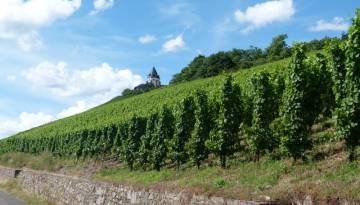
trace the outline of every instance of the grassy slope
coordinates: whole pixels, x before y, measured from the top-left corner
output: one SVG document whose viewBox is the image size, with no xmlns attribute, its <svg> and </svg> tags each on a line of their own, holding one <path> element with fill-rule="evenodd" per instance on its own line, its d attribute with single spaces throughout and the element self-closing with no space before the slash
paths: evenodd
<svg viewBox="0 0 360 205">
<path fill-rule="evenodd" d="M 272 160 L 268 158 L 264 158 L 259 162 L 249 162 L 233 161 L 232 166 L 228 169 L 222 169 L 217 166 L 210 166 L 204 167 L 199 170 L 193 167 L 181 169 L 179 172 L 174 169 L 165 169 L 159 172 L 153 171 L 145 172 L 140 170 L 133 172 L 124 167 L 104 170 L 94 175 L 94 180 L 114 182 L 143 186 L 167 190 L 189 191 L 189 192 L 228 197 L 246 200 L 258 200 L 263 201 L 265 196 L 269 196 L 274 200 L 280 200 L 288 203 L 298 196 L 310 195 L 315 199 L 320 201 L 339 198 L 360 201 L 360 188 L 359 183 L 360 169 L 356 163 L 348 163 L 346 153 L 342 149 L 343 143 L 339 142 L 333 145 L 323 145 L 324 150 L 330 148 L 333 153 L 323 160 L 295 164 L 290 160 Z"/>
<path fill-rule="evenodd" d="M 146 116 L 154 110 L 165 104 L 172 106 L 182 98 L 197 89 L 203 89 L 207 91 L 210 96 L 219 91 L 224 75 L 205 79 L 197 80 L 191 82 L 174 85 L 169 86 L 136 96 L 127 98 L 116 98 L 109 102 L 80 114 L 53 122 L 15 135 L 17 137 L 57 136 L 66 133 L 80 131 L 86 129 L 96 129 L 107 125 L 119 123 L 123 121 L 127 121 L 134 113 L 140 116 Z M 246 87 L 246 79 L 254 73 L 265 70 L 271 73 L 277 71 L 282 72 L 282 70 L 286 68 L 288 59 L 266 64 L 246 70 L 239 71 L 233 74 L 236 80 L 242 87 Z"/>
</svg>

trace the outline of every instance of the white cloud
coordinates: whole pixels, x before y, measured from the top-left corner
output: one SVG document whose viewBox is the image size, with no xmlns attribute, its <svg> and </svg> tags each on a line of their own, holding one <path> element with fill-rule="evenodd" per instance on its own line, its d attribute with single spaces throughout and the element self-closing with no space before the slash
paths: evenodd
<svg viewBox="0 0 360 205">
<path fill-rule="evenodd" d="M 270 0 L 272 1 L 267 1 L 263 3 L 259 3 L 253 6 L 247 8 L 246 11 L 237 10 L 234 15 L 235 19 L 238 23 L 246 25 L 242 32 L 246 33 L 253 30 L 257 28 L 263 27 L 269 24 L 276 22 L 283 22 L 289 20 L 295 13 L 295 9 L 293 4 L 293 0 Z"/>
<path fill-rule="evenodd" d="M 157 39 L 156 37 L 152 35 L 146 34 L 146 35 L 139 37 L 138 41 L 142 44 L 148 44 L 153 42 L 157 40 Z"/>
<path fill-rule="evenodd" d="M 89 97 L 84 100 L 79 100 L 75 102 L 75 105 L 69 107 L 56 114 L 47 114 L 42 112 L 34 113 L 25 112 L 21 113 L 19 117 L 11 119 L 7 118 L 0 118 L 1 121 L 0 126 L 0 139 L 6 137 L 13 135 L 19 132 L 27 130 L 50 122 L 77 114 L 88 110 L 101 104 L 102 104 L 119 95 L 119 93 L 104 93 L 106 94 L 101 94 Z"/>
<path fill-rule="evenodd" d="M 165 42 L 162 46 L 162 51 L 167 53 L 168 52 L 175 52 L 184 49 L 186 45 L 184 40 L 183 38 L 183 34 L 181 34 L 176 37 L 172 38 Z"/>
<path fill-rule="evenodd" d="M 14 81 L 18 78 L 14 75 L 8 75 L 7 78 L 8 81 Z"/>
<path fill-rule="evenodd" d="M 38 28 L 49 24 L 59 19 L 64 19 L 72 15 L 75 11 L 79 9 L 81 5 L 81 0 L 22 0 L 0 0 L 0 22 L 1 24 L 9 27 L 13 25 L 14 26 L 20 25 Z"/>
<path fill-rule="evenodd" d="M 133 74 L 130 69 L 116 70 L 106 63 L 103 63 L 102 65 L 84 70 L 79 70 L 69 69 L 67 63 L 63 62 L 59 62 L 55 64 L 50 62 L 43 62 L 38 65 L 23 72 L 25 79 L 31 83 L 34 87 L 50 91 L 50 92 L 56 96 L 66 97 L 77 96 L 90 96 L 98 94 L 111 93 L 116 93 L 118 96 L 125 88 L 132 88 L 142 82 L 141 76 Z"/>
<path fill-rule="evenodd" d="M 107 92 L 86 97 L 84 97 L 84 99 L 76 101 L 75 105 L 73 105 L 63 110 L 57 114 L 56 113 L 56 118 L 59 119 L 71 116 L 88 110 L 97 106 L 105 103 L 117 96 L 118 96 L 122 93 L 121 92 L 117 92 L 113 91 L 115 92 Z"/>
<path fill-rule="evenodd" d="M 81 0 L 0 0 L 0 38 L 4 39 L 17 40 L 19 45 L 26 50 L 27 49 L 34 48 L 34 46 L 29 46 L 29 43 L 22 43 L 28 38 L 32 38 L 36 35 L 39 41 L 38 34 L 33 34 L 39 29 L 52 23 L 58 20 L 65 19 L 69 17 L 80 8 L 81 4 Z M 35 42 L 39 44 L 40 41 Z"/>
<path fill-rule="evenodd" d="M 83 100 L 81 100 L 76 102 L 76 105 L 70 107 L 65 109 L 56 115 L 59 119 L 74 115 L 85 111 L 93 107 L 89 105 Z"/>
<path fill-rule="evenodd" d="M 23 72 L 22 75 L 38 92 L 40 90 L 53 95 L 61 99 L 66 97 L 68 102 L 74 100 L 72 105 L 55 114 L 46 114 L 42 112 L 36 113 L 23 112 L 19 117 L 14 119 L 0 118 L 0 138 L 9 136 L 21 131 L 27 130 L 51 121 L 74 115 L 87 110 L 104 103 L 121 94 L 124 89 L 128 88 L 132 88 L 143 82 L 141 76 L 133 74 L 130 69 L 115 69 L 105 62 L 99 66 L 83 70 L 70 69 L 65 62 L 52 63 L 50 62 L 43 62 L 38 65 Z M 15 78 L 16 80 L 16 76 L 8 76 L 8 80 Z"/>
<path fill-rule="evenodd" d="M 37 31 L 32 31 L 26 34 L 20 35 L 18 39 L 18 44 L 21 49 L 27 52 L 29 52 L 35 49 L 38 49 L 42 47 L 43 45 L 43 44 Z"/>
<path fill-rule="evenodd" d="M 36 127 L 54 120 L 54 117 L 51 115 L 45 114 L 41 112 L 37 113 L 30 113 L 24 112 L 20 114 L 20 116 L 16 119 L 1 119 L 0 128 L 0 138 L 4 137 L 9 136 L 18 132 L 27 130 L 31 128 Z"/>
<path fill-rule="evenodd" d="M 112 7 L 113 7 L 114 3 L 114 0 L 94 0 L 93 4 L 94 8 L 94 10 L 90 12 L 90 15 L 95 15 L 101 11 L 103 11 Z"/>
<path fill-rule="evenodd" d="M 185 27 L 187 29 L 194 27 L 199 24 L 200 24 L 201 20 L 200 16 L 197 14 L 196 7 L 194 4 L 187 2 L 175 2 L 170 5 L 166 5 L 161 7 L 160 10 L 161 14 L 163 14 L 166 18 L 164 19 L 169 20 L 169 18 L 172 22 L 180 25 Z"/>
<path fill-rule="evenodd" d="M 350 26 L 349 22 L 347 22 L 343 19 L 345 18 L 338 17 L 334 17 L 334 18 L 332 21 L 328 22 L 324 20 L 321 20 L 317 21 L 315 26 L 310 27 L 310 31 L 316 32 L 325 31 L 347 31 Z"/>
</svg>

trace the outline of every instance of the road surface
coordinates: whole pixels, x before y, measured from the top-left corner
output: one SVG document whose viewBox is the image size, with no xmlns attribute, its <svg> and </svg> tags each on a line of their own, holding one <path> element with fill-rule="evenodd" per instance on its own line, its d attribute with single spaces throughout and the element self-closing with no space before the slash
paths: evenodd
<svg viewBox="0 0 360 205">
<path fill-rule="evenodd" d="M 6 194 L 2 192 L 0 192 L 0 205 L 26 205 L 25 203 L 13 198 L 7 194 Z"/>
</svg>

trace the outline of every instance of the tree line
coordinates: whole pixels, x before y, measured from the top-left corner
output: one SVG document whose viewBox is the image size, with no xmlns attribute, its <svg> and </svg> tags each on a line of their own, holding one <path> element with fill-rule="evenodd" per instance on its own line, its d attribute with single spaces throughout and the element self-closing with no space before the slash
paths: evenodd
<svg viewBox="0 0 360 205">
<path fill-rule="evenodd" d="M 192 60 L 186 67 L 182 69 L 180 73 L 174 75 L 170 83 L 171 84 L 185 82 L 197 79 L 210 77 L 218 75 L 224 72 L 236 71 L 242 69 L 246 69 L 266 63 L 287 58 L 291 56 L 292 48 L 285 42 L 288 37 L 286 33 L 273 37 L 271 44 L 267 48 L 263 49 L 252 46 L 248 49 L 235 49 L 225 52 L 221 51 L 215 54 L 213 54 L 207 57 L 203 55 L 199 55 Z M 323 49 L 325 45 L 333 38 L 325 37 L 319 40 L 315 39 L 311 41 L 303 43 L 305 52 L 315 51 Z M 345 39 L 348 34 L 343 34 L 341 39 Z"/>
<path fill-rule="evenodd" d="M 142 117 L 135 115 L 127 122 L 119 124 L 112 124 L 99 129 L 67 134 L 59 137 L 43 137 L 37 138 L 15 137 L 0 141 L 0 152 L 24 152 L 36 154 L 47 151 L 61 157 L 103 159 L 110 156 L 118 157 L 120 161 L 126 163 L 131 170 L 138 168 L 159 170 L 163 167 L 173 165 L 179 169 L 184 163 L 190 162 L 198 168 L 211 156 L 217 157 L 221 167 L 226 167 L 228 159 L 236 153 L 250 152 L 254 161 L 268 153 L 278 153 L 282 157 L 292 157 L 295 161 L 300 159 L 306 160 L 306 152 L 313 147 L 313 140 L 311 136 L 311 127 L 320 115 L 336 120 L 336 130 L 335 140 L 345 140 L 349 153 L 349 160 L 355 160 L 357 156 L 356 149 L 360 142 L 360 11 L 359 9 L 346 39 L 332 39 L 327 47 L 328 55 L 316 54 L 307 58 L 305 44 L 294 44 L 292 57 L 286 72 L 282 73 L 271 74 L 263 71 L 255 74 L 248 80 L 249 90 L 242 89 L 236 84 L 231 75 L 226 76 L 219 92 L 215 96 L 211 96 L 201 89 L 196 90 L 180 101 L 176 106 L 171 108 L 165 105 L 160 109 L 153 112 L 147 117 Z"/>
</svg>

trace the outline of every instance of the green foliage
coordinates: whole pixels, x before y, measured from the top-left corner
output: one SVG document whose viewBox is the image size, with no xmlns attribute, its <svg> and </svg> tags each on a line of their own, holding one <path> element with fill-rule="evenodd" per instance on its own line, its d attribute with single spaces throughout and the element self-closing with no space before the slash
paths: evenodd
<svg viewBox="0 0 360 205">
<path fill-rule="evenodd" d="M 129 89 L 125 89 L 122 93 L 122 98 L 136 95 L 151 91 L 152 90 L 157 88 L 152 84 L 150 83 L 144 83 L 146 84 L 142 84 L 133 89 L 134 90 Z"/>
<path fill-rule="evenodd" d="M 145 171 L 148 166 L 148 165 L 151 161 L 152 148 L 151 143 L 152 140 L 155 134 L 158 117 L 157 114 L 152 114 L 148 120 L 147 121 L 145 134 L 141 136 L 141 143 L 139 153 L 139 163 L 143 168 Z"/>
<path fill-rule="evenodd" d="M 225 180 L 223 179 L 219 179 L 214 182 L 215 186 L 215 187 L 219 188 L 223 188 L 226 184 Z"/>
<path fill-rule="evenodd" d="M 340 134 L 345 140 L 350 153 L 349 158 L 352 162 L 356 157 L 356 147 L 359 145 L 360 127 L 360 70 L 359 72 L 360 66 L 360 9 L 358 9 L 356 16 L 353 20 L 353 25 L 350 27 L 348 39 L 346 45 L 346 54 L 345 52 L 346 60 L 346 74 L 345 79 L 346 97 L 343 99 L 341 107 L 338 111 L 338 119 L 339 117 L 338 125 Z"/>
<path fill-rule="evenodd" d="M 270 128 L 269 126 L 273 119 L 272 101 L 273 91 L 272 87 L 269 81 L 269 75 L 263 72 L 254 76 L 250 81 L 253 88 L 252 91 L 253 108 L 252 123 L 252 132 L 250 135 L 249 142 L 251 150 L 256 154 L 258 160 L 260 154 L 267 150 L 271 151 L 275 145 Z"/>
<path fill-rule="evenodd" d="M 191 137 L 191 133 L 194 127 L 195 122 L 194 111 L 194 101 L 192 97 L 188 97 L 181 100 L 179 104 L 175 110 L 175 133 L 173 138 L 171 141 L 170 152 L 172 160 L 176 162 L 177 168 L 188 159 L 188 155 L 185 148 L 186 143 L 189 139 Z"/>
<path fill-rule="evenodd" d="M 118 126 L 115 142 L 114 148 L 115 146 L 116 148 L 115 154 L 117 157 L 118 155 L 121 161 L 121 157 L 125 155 L 125 149 L 126 147 L 125 142 L 128 138 L 128 132 L 129 124 L 127 123 L 123 123 Z"/>
<path fill-rule="evenodd" d="M 342 99 L 344 98 L 346 93 L 345 82 L 346 69 L 345 68 L 345 49 L 341 41 L 337 39 L 333 39 L 335 40 L 332 40 L 329 48 L 328 51 L 330 55 L 331 61 L 331 75 L 333 83 L 333 92 L 335 96 L 335 102 L 337 107 L 340 107 Z"/>
<path fill-rule="evenodd" d="M 294 47 L 294 52 L 290 66 L 288 76 L 286 82 L 286 90 L 285 90 L 282 113 L 282 120 L 284 127 L 284 136 L 281 137 L 281 146 L 282 150 L 290 154 L 295 160 L 299 158 L 304 156 L 304 152 L 309 149 L 311 144 L 309 138 L 308 128 L 305 116 L 307 111 L 305 108 L 306 85 L 305 66 L 304 62 L 305 56 L 302 44 L 295 44 Z"/>
<path fill-rule="evenodd" d="M 333 93 L 331 88 L 333 83 L 331 79 L 331 75 L 327 66 L 327 62 L 325 56 L 321 54 L 317 54 L 312 58 L 308 59 L 308 64 L 305 70 L 305 80 L 306 82 L 304 91 L 304 99 L 305 119 L 307 126 L 311 126 L 319 115 L 321 113 L 327 116 L 331 116 L 331 111 L 333 108 L 335 103 Z"/>
<path fill-rule="evenodd" d="M 222 51 L 211 55 L 207 57 L 200 55 L 194 58 L 192 62 L 179 73 L 174 75 L 174 76 L 170 83 L 172 84 L 194 80 L 196 79 L 210 77 L 218 75 L 224 72 L 234 71 L 235 70 L 249 68 L 255 65 L 262 64 L 266 62 L 263 56 L 263 52 L 260 48 L 252 47 L 246 50 L 238 49 L 233 49 L 232 51 L 224 52 Z"/>
<path fill-rule="evenodd" d="M 201 55 L 195 57 L 189 65 L 182 69 L 180 73 L 174 75 L 170 83 L 172 84 L 190 81 L 194 80 L 218 75 L 222 73 L 231 71 L 251 68 L 251 67 L 286 58 L 291 56 L 291 48 L 286 44 L 287 34 L 282 34 L 273 38 L 272 42 L 267 48 L 263 50 L 259 48 L 251 46 L 249 49 L 235 49 L 225 52 L 221 51 L 208 57 Z M 323 49 L 327 42 L 331 40 L 331 38 L 325 37 L 325 38 L 318 40 L 317 39 L 304 43 L 304 48 L 307 52 L 316 51 Z"/>
<path fill-rule="evenodd" d="M 327 43 L 332 40 L 332 39 L 328 37 L 325 37 L 319 40 L 317 39 L 312 40 L 308 42 L 304 42 L 303 45 L 304 43 L 304 49 L 306 52 L 315 51 L 319 50 L 324 49 Z"/>
<path fill-rule="evenodd" d="M 229 75 L 225 80 L 222 90 L 221 96 L 219 100 L 219 113 L 216 125 L 216 127 L 213 131 L 210 139 L 207 143 L 210 150 L 220 157 L 220 162 L 222 167 L 225 168 L 226 166 L 226 158 L 236 152 L 239 146 L 238 134 L 241 121 L 242 108 L 241 103 L 241 95 L 239 86 L 233 83 L 233 78 Z"/>
<path fill-rule="evenodd" d="M 273 39 L 270 45 L 266 48 L 265 52 L 268 59 L 273 60 L 277 60 L 289 57 L 291 54 L 291 50 L 287 44 L 285 40 L 288 38 L 287 34 L 282 34 L 273 38 Z"/>
<path fill-rule="evenodd" d="M 140 118 L 141 117 L 134 116 L 131 120 L 129 125 L 128 132 L 128 136 L 124 142 L 123 146 L 124 152 L 124 160 L 132 171 L 134 167 L 134 165 L 138 156 L 138 153 L 140 145 L 140 139 L 143 134 L 144 134 L 145 130 L 145 126 L 144 119 Z"/>
<path fill-rule="evenodd" d="M 164 106 L 161 111 L 159 115 L 159 121 L 158 121 L 155 133 L 151 140 L 152 154 L 152 163 L 154 168 L 158 171 L 159 171 L 164 164 L 165 160 L 167 156 L 168 150 L 166 141 L 171 140 L 172 137 L 174 133 L 174 118 L 172 113 L 170 109 L 165 106 Z"/>
<path fill-rule="evenodd" d="M 202 161 L 206 159 L 208 152 L 205 145 L 206 140 L 209 138 L 209 134 L 211 129 L 211 119 L 209 109 L 208 100 L 207 96 L 204 91 L 197 90 L 195 94 L 195 98 L 194 102 L 195 106 L 195 119 L 196 119 L 194 131 L 191 135 L 191 137 L 186 145 L 187 150 L 189 154 L 191 160 L 195 163 L 198 168 L 200 167 Z"/>
</svg>

